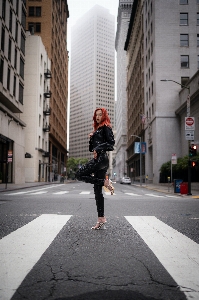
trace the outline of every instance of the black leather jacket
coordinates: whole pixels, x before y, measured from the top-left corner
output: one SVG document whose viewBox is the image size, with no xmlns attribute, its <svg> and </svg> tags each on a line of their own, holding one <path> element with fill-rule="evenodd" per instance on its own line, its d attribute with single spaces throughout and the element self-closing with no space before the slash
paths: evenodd
<svg viewBox="0 0 199 300">
<path fill-rule="evenodd" d="M 109 151 L 113 151 L 115 142 L 113 133 L 112 129 L 108 126 L 104 125 L 104 126 L 98 128 L 93 134 L 90 139 L 89 144 L 89 151 L 91 152 L 95 150 L 98 153 Z"/>
</svg>

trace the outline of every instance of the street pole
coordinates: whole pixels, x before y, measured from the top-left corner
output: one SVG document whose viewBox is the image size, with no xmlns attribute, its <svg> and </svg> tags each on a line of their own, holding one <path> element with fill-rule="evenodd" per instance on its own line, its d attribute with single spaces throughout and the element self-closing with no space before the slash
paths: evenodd
<svg viewBox="0 0 199 300">
<path fill-rule="evenodd" d="M 136 135 L 130 135 L 138 138 L 139 138 L 140 142 L 140 186 L 142 186 L 142 154 L 141 141 L 141 137 Z"/>
<path fill-rule="evenodd" d="M 187 104 L 187 117 L 190 117 L 190 87 L 177 82 L 173 80 L 167 79 L 163 79 L 159 81 L 171 81 L 179 85 L 181 85 L 181 87 L 188 89 Z M 191 192 L 191 166 L 190 155 L 189 151 L 190 141 L 188 141 L 188 191 L 187 195 L 192 195 Z"/>
</svg>

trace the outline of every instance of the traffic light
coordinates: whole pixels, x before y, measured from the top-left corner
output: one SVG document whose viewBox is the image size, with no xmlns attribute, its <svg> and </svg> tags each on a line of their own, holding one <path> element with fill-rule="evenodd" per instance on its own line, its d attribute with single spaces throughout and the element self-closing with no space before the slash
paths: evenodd
<svg viewBox="0 0 199 300">
<path fill-rule="evenodd" d="M 189 148 L 189 156 L 192 157 L 197 155 L 197 149 L 196 145 L 191 145 Z"/>
<path fill-rule="evenodd" d="M 192 167 L 197 167 L 198 166 L 198 162 L 194 161 L 192 161 L 191 164 Z"/>
</svg>

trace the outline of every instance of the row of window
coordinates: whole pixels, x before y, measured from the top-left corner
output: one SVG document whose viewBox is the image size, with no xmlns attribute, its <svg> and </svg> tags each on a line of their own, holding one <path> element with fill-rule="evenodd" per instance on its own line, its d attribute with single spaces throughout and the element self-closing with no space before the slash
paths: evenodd
<svg viewBox="0 0 199 300">
<path fill-rule="evenodd" d="M 189 44 L 189 34 L 180 34 L 180 46 L 187 46 L 188 48 Z M 197 34 L 197 47 L 199 47 L 199 34 Z"/>
<path fill-rule="evenodd" d="M 188 13 L 180 13 L 180 25 L 184 26 L 188 26 Z M 197 13 L 197 24 L 199 27 L 199 13 Z"/>
<path fill-rule="evenodd" d="M 2 58 L 0 61 L 0 81 L 3 85 L 4 73 L 4 61 Z M 7 90 L 10 91 L 11 89 L 10 82 L 11 84 L 11 70 L 12 69 L 8 68 L 7 73 Z M 19 81 L 19 93 L 18 98 L 20 103 L 23 104 L 23 86 Z M 16 91 L 17 78 L 15 74 L 14 73 L 13 86 L 13 90 L 12 92 L 13 96 L 17 98 Z"/>
<path fill-rule="evenodd" d="M 180 5 L 188 5 L 188 3 L 189 5 L 188 0 L 180 0 Z M 199 0 L 196 0 L 196 3 L 199 4 Z"/>
</svg>

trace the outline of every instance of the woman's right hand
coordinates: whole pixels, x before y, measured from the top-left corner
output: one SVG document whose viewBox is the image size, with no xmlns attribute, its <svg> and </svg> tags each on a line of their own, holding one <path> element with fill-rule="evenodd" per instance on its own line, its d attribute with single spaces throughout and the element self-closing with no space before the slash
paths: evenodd
<svg viewBox="0 0 199 300">
<path fill-rule="evenodd" d="M 90 138 L 93 136 L 93 132 L 92 131 L 89 135 L 89 139 Z"/>
</svg>

